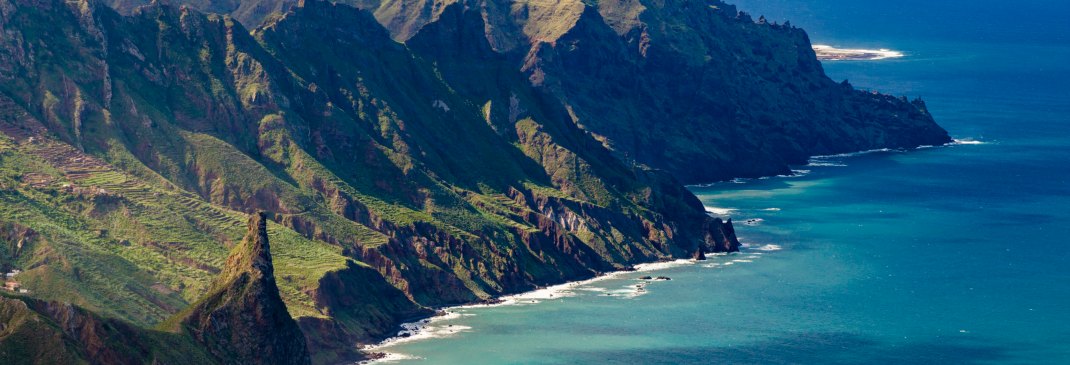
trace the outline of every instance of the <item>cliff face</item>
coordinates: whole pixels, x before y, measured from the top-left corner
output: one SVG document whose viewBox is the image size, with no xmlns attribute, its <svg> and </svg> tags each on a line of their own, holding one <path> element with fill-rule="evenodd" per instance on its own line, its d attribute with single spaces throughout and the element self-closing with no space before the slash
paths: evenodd
<svg viewBox="0 0 1070 365">
<path fill-rule="evenodd" d="M 211 291 L 189 308 L 167 321 L 164 330 L 147 329 L 118 319 L 104 318 L 75 305 L 25 298 L 0 296 L 0 359 L 5 364 L 225 364 L 311 364 L 310 358 L 304 335 L 287 310 L 276 285 L 265 216 L 260 212 L 251 216 L 247 236 L 233 250 Z"/>
<path fill-rule="evenodd" d="M 387 337 L 398 323 L 444 305 L 466 303 L 624 268 L 635 263 L 739 250 L 732 223 L 705 214 L 701 202 L 679 182 L 780 173 L 809 154 L 942 143 L 948 139 L 920 103 L 856 91 L 825 78 L 802 31 L 756 22 L 720 2 L 656 1 L 543 2 L 359 1 L 374 13 L 325 2 L 189 2 L 194 8 L 235 14 L 260 26 L 251 31 L 229 16 L 205 14 L 188 7 L 114 2 L 126 15 L 89 1 L 0 0 L 0 240 L 0 266 L 22 269 L 17 279 L 29 292 L 3 306 L 47 330 L 41 342 L 73 350 L 55 354 L 91 362 L 230 363 L 330 363 L 359 358 L 355 345 Z M 0 349 L 8 349 L 19 337 L 0 337 Z M 245 230 L 245 213 L 264 210 Z M 143 330 L 164 322 L 172 332 Z M 112 351 L 125 342 L 134 350 Z M 33 359 L 53 360 L 36 351 Z"/>
<path fill-rule="evenodd" d="M 86 362 L 78 352 L 74 339 L 64 334 L 60 327 L 31 309 L 27 303 L 19 300 L 0 296 L 0 359 L 4 359 L 6 364 L 73 364 Z"/>
<path fill-rule="evenodd" d="M 811 156 L 884 148 L 910 148 L 951 142 L 946 132 L 936 124 L 923 102 L 856 90 L 847 83 L 834 82 L 825 75 L 805 32 L 789 25 L 768 24 L 717 0 L 601 0 L 597 1 L 407 0 L 347 0 L 338 2 L 371 11 L 396 40 L 411 44 L 419 38 L 463 37 L 453 44 L 480 44 L 507 59 L 510 68 L 524 73 L 532 86 L 553 97 L 575 123 L 596 136 L 620 158 L 667 171 L 685 183 L 702 183 L 741 177 L 756 177 L 790 173 L 789 164 L 803 164 Z M 254 27 L 270 18 L 271 13 L 298 6 L 295 0 L 246 0 L 223 6 L 209 6 L 193 1 L 179 1 L 201 10 L 230 13 L 243 23 Z M 442 64 L 444 55 L 463 66 L 482 63 L 486 57 L 432 44 L 428 47 L 413 47 L 422 56 Z M 440 33 L 466 27 L 473 31 L 462 34 Z M 471 77 L 467 74 L 446 73 L 444 77 Z M 442 24 L 461 21 L 469 24 Z"/>
<path fill-rule="evenodd" d="M 951 139 L 934 121 L 923 103 L 854 89 L 850 85 L 833 82 L 824 73 L 805 32 L 795 27 L 757 22 L 734 7 L 717 1 L 564 1 L 551 3 L 482 1 L 441 7 L 429 17 L 421 13 L 385 12 L 381 3 L 376 14 L 385 25 L 421 22 L 423 27 L 392 27 L 393 34 L 430 59 L 463 67 L 482 62 L 484 57 L 435 45 L 444 38 L 456 38 L 454 44 L 482 43 L 520 70 L 538 90 L 551 95 L 576 124 L 594 135 L 621 158 L 668 171 L 685 183 L 701 183 L 740 177 L 754 177 L 790 173 L 789 164 L 804 164 L 809 156 L 883 148 L 912 148 L 922 145 L 942 145 Z M 470 29 L 466 34 L 453 32 L 459 29 Z"/>
<path fill-rule="evenodd" d="M 311 364 L 310 357 L 304 335 L 288 311 L 280 295 L 276 283 L 267 231 L 267 219 L 265 213 L 256 213 L 250 218 L 248 232 L 242 242 L 233 248 L 223 271 L 212 286 L 208 295 L 192 306 L 181 320 L 181 327 L 187 331 L 213 355 L 224 363 L 233 364 Z"/>
<path fill-rule="evenodd" d="M 395 41 L 371 14 L 341 5 L 308 1 L 250 31 L 230 18 L 164 5 L 144 6 L 123 15 L 93 2 L 0 0 L 0 183 L 0 212 L 1 264 L 22 270 L 17 279 L 36 301 L 72 303 L 74 309 L 120 319 L 140 335 L 163 336 L 143 348 L 194 347 L 202 356 L 224 362 L 272 360 L 302 362 L 306 345 L 315 364 L 359 358 L 355 345 L 387 337 L 400 321 L 429 313 L 429 308 L 469 302 L 594 275 L 642 262 L 738 249 L 729 225 L 704 213 L 701 203 L 670 175 L 624 162 L 576 124 L 555 97 L 532 85 L 525 74 L 487 42 L 461 42 L 480 52 L 480 68 L 430 59 Z M 265 211 L 252 235 L 244 229 L 246 212 Z M 179 332 L 137 332 L 168 320 Z M 268 250 L 262 235 L 266 218 L 272 263 L 265 266 Z M 143 361 L 175 358 L 155 355 L 132 360 Z M 236 256 L 224 261 L 235 244 Z"/>
</svg>

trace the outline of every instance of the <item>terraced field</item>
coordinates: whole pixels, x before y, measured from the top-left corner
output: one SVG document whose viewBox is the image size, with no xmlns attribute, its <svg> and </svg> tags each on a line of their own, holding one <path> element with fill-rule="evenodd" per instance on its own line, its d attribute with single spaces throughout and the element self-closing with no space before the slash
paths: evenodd
<svg viewBox="0 0 1070 365">
<path fill-rule="evenodd" d="M 38 233 L 42 244 L 34 246 L 34 251 L 16 256 L 12 266 L 26 270 L 19 280 L 38 297 L 78 303 L 103 312 L 151 323 L 161 320 L 203 294 L 211 277 L 219 271 L 230 245 L 244 234 L 246 214 L 210 204 L 193 194 L 169 184 L 151 183 L 114 168 L 98 158 L 86 154 L 69 144 L 55 140 L 32 126 L 41 125 L 23 111 L 6 115 L 21 115 L 16 124 L 9 121 L 0 122 L 0 168 L 3 172 L 3 185 L 17 187 L 0 191 L 0 221 L 27 227 Z M 344 268 L 347 260 L 338 247 L 307 239 L 285 227 L 272 224 L 270 230 L 275 241 L 280 290 L 295 316 L 322 316 L 309 296 L 325 273 Z M 16 108 L 8 101 L 0 103 L 0 108 Z"/>
</svg>

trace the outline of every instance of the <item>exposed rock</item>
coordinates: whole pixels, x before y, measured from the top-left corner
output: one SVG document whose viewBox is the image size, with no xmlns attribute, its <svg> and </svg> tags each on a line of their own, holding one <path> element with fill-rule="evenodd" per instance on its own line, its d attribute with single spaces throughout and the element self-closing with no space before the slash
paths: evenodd
<svg viewBox="0 0 1070 365">
<path fill-rule="evenodd" d="M 250 216 L 248 232 L 242 242 L 233 248 L 223 271 L 216 280 L 209 294 L 192 307 L 181 320 L 181 327 L 224 363 L 233 364 L 310 364 L 311 362 L 304 335 L 288 312 L 279 294 L 275 279 L 267 231 L 267 216 L 261 212 Z"/>
<path fill-rule="evenodd" d="M 707 258 L 704 252 L 704 248 L 703 247 L 699 247 L 695 252 L 695 253 L 692 258 L 697 261 L 703 261 L 707 260 Z"/>
<path fill-rule="evenodd" d="M 738 17 L 736 7 L 716 1 L 712 7 L 694 6 L 686 1 L 600 1 L 579 6 L 558 17 L 511 17 L 496 13 L 510 8 L 497 5 L 498 0 L 486 0 L 483 7 L 470 7 L 458 2 L 444 7 L 439 15 L 430 18 L 404 11 L 376 13 L 386 26 L 413 21 L 428 23 L 416 32 L 392 28 L 394 35 L 447 70 L 455 67 L 448 64 L 471 65 L 485 64 L 487 57 L 471 51 L 455 55 L 455 50 L 440 46 L 444 31 L 462 30 L 460 43 L 474 49 L 482 42 L 527 75 L 530 83 L 555 98 L 577 124 L 597 136 L 623 158 L 667 170 L 686 183 L 700 183 L 739 177 L 753 177 L 790 173 L 789 164 L 805 163 L 808 156 L 882 148 L 907 148 L 948 143 L 950 138 L 925 109 L 894 97 L 846 88 L 826 77 L 805 32 L 797 28 L 756 23 L 748 17 Z M 500 39 L 507 33 L 518 47 L 495 47 L 492 39 Z M 541 4 L 519 0 L 517 6 L 536 10 Z M 495 24 L 496 19 L 506 19 L 507 25 Z M 454 72 L 444 77 L 465 77 Z"/>
<path fill-rule="evenodd" d="M 307 362 L 306 342 L 319 363 L 351 360 L 355 346 L 396 332 L 397 323 L 426 313 L 425 308 L 475 302 L 654 261 L 740 249 L 731 223 L 707 217 L 700 202 L 674 177 L 634 162 L 665 168 L 686 180 L 770 173 L 807 153 L 872 146 L 904 146 L 939 135 L 922 103 L 859 93 L 839 84 L 829 90 L 801 32 L 754 24 L 748 17 L 713 14 L 680 1 L 396 1 L 354 0 L 376 14 L 322 1 L 169 1 L 127 10 L 124 17 L 93 1 L 0 1 L 0 131 L 19 144 L 7 150 L 54 168 L 74 184 L 53 193 L 24 196 L 65 216 L 64 226 L 111 227 L 106 237 L 64 236 L 62 251 L 24 230 L 7 252 L 50 251 L 39 271 L 57 267 L 56 287 L 80 285 L 81 278 L 100 278 L 94 290 L 52 294 L 145 326 L 157 323 L 207 290 L 202 283 L 174 278 L 219 276 L 206 297 L 183 312 L 168 338 L 185 343 L 188 334 L 211 350 L 207 360 L 186 362 Z M 223 268 L 218 242 L 238 241 L 233 211 L 268 210 L 290 245 L 276 279 L 265 233 L 254 226 Z M 120 271 L 74 252 L 106 240 L 168 259 L 150 268 L 101 251 Z M 194 8 L 266 20 L 254 31 L 229 19 L 163 3 L 188 3 Z M 34 233 L 57 231 L 47 222 L 25 222 Z M 27 189 L 46 188 L 53 180 L 35 180 Z M 138 1 L 112 1 L 113 6 L 139 5 Z"/>
<path fill-rule="evenodd" d="M 719 218 L 711 218 L 707 219 L 705 226 L 705 247 L 699 249 L 704 249 L 714 253 L 727 252 L 738 252 L 741 246 L 735 234 L 731 218 L 724 222 Z"/>
</svg>

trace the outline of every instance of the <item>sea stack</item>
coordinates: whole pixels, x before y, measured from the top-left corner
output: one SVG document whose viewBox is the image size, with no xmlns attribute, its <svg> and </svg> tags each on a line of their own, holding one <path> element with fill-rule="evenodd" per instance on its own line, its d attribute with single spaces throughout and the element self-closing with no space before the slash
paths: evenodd
<svg viewBox="0 0 1070 365">
<path fill-rule="evenodd" d="M 714 252 L 720 253 L 725 252 L 739 252 L 741 245 L 736 236 L 732 220 L 723 221 L 719 218 L 715 218 L 709 217 L 705 224 L 705 249 Z"/>
<path fill-rule="evenodd" d="M 197 302 L 181 321 L 181 328 L 190 333 L 195 340 L 205 346 L 211 354 L 228 364 L 311 364 L 304 335 L 290 315 L 280 296 L 275 279 L 267 231 L 267 220 L 265 214 L 261 212 L 251 215 L 248 230 L 242 242 L 233 248 L 224 269 L 213 285 L 208 295 Z"/>
</svg>

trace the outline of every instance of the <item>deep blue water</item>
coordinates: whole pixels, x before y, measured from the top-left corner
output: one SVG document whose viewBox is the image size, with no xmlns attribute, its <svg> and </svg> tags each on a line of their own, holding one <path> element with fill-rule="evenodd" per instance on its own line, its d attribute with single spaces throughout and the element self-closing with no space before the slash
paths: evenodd
<svg viewBox="0 0 1070 365">
<path fill-rule="evenodd" d="M 891 152 L 821 159 L 803 176 L 725 183 L 693 189 L 708 206 L 728 209 L 749 249 L 741 254 L 713 258 L 706 264 L 684 264 L 655 272 L 626 274 L 547 295 L 533 295 L 522 305 L 453 310 L 455 317 L 433 323 L 440 338 L 396 344 L 382 349 L 418 358 L 402 362 L 438 364 L 578 364 L 835 363 L 1070 364 L 1070 24 L 1070 3 L 1062 1 L 953 1 L 737 0 L 742 9 L 808 29 L 815 43 L 846 47 L 892 48 L 907 53 L 906 58 L 871 62 L 831 62 L 824 65 L 833 79 L 849 79 L 854 86 L 925 98 L 936 119 L 956 138 L 984 142 L 906 152 Z M 643 292 L 633 289 L 640 275 L 667 275 L 673 281 L 647 283 Z"/>
</svg>

